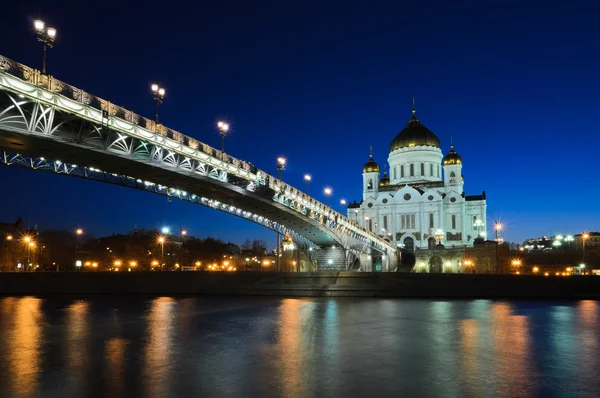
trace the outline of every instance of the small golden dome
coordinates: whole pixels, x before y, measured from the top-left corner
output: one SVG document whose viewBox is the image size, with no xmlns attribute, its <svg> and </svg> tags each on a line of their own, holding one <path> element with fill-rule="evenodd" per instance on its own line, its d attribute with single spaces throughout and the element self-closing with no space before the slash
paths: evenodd
<svg viewBox="0 0 600 398">
<path fill-rule="evenodd" d="M 364 166 L 363 169 L 363 173 L 370 173 L 375 172 L 379 173 L 380 169 L 379 165 L 373 160 L 372 154 L 371 153 L 370 158 Z"/>
<path fill-rule="evenodd" d="M 462 164 L 462 158 L 455 152 L 453 148 L 454 148 L 452 144 L 451 147 L 450 151 L 443 159 L 443 164 L 446 165 Z"/>
<path fill-rule="evenodd" d="M 386 172 L 384 172 L 384 174 L 379 183 L 379 186 L 386 186 L 390 185 L 390 181 L 389 177 L 388 177 Z"/>
</svg>

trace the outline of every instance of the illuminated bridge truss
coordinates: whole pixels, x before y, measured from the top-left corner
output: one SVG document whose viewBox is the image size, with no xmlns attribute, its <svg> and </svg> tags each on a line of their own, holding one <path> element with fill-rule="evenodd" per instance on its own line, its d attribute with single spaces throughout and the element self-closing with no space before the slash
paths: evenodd
<svg viewBox="0 0 600 398">
<path fill-rule="evenodd" d="M 320 245 L 288 227 L 263 216 L 220 201 L 218 197 L 207 197 L 189 193 L 174 186 L 168 186 L 122 174 L 123 170 L 116 166 L 111 170 L 112 160 L 99 168 L 89 159 L 97 156 L 143 165 L 188 177 L 201 177 L 237 192 L 251 192 L 283 207 L 293 216 L 308 218 L 336 244 L 357 253 L 372 247 L 388 254 L 396 253 L 393 245 L 305 194 L 247 163 L 234 158 L 194 139 L 160 125 L 31 69 L 0 56 L 0 135 L 31 138 L 87 155 L 77 156 L 78 165 L 56 159 L 50 160 L 16 139 L 3 146 L 8 150 L 2 153 L 1 164 L 66 175 L 114 184 L 147 191 L 203 205 L 238 216 L 280 233 L 289 233 L 300 246 L 308 248 Z"/>
</svg>

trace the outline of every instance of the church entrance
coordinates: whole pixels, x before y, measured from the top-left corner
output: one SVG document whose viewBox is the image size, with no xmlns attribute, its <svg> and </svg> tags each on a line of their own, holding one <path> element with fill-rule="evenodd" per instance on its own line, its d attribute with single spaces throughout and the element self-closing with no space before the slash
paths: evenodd
<svg viewBox="0 0 600 398">
<path fill-rule="evenodd" d="M 412 237 L 406 237 L 404 240 L 404 248 L 407 252 L 412 253 L 414 252 L 414 241 Z"/>
<path fill-rule="evenodd" d="M 429 272 L 432 273 L 442 273 L 442 259 L 440 256 L 436 255 L 432 256 L 429 260 Z"/>
</svg>

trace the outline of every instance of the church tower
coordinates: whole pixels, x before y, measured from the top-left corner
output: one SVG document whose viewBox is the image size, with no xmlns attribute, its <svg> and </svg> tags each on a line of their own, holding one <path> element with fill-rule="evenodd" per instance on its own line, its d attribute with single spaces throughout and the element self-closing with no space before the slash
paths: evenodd
<svg viewBox="0 0 600 398">
<path fill-rule="evenodd" d="M 363 169 L 363 200 L 369 197 L 373 197 L 377 196 L 379 183 L 379 175 L 380 169 L 378 164 L 373 160 L 372 149 L 371 149 L 370 158 L 364 166 Z"/>
<path fill-rule="evenodd" d="M 461 194 L 463 193 L 463 189 L 464 183 L 462 172 L 462 158 L 454 150 L 454 146 L 451 144 L 449 153 L 443 158 L 444 178 L 444 182 L 445 186 L 452 190 L 454 190 Z"/>
</svg>

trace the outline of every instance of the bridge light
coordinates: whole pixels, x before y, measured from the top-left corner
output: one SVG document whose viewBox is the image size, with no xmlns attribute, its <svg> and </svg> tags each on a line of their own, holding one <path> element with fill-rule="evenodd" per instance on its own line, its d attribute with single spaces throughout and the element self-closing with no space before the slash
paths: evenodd
<svg viewBox="0 0 600 398">
<path fill-rule="evenodd" d="M 45 26 L 45 23 L 43 21 L 39 20 L 35 20 L 34 22 L 34 26 L 37 31 L 43 31 Z"/>
<path fill-rule="evenodd" d="M 151 86 L 151 90 L 153 94 L 153 97 L 156 102 L 156 117 L 155 122 L 158 126 L 159 120 L 159 105 L 163 102 L 164 98 L 166 92 L 164 88 L 160 87 L 157 83 L 152 83 Z"/>
<path fill-rule="evenodd" d="M 222 160 L 223 160 L 225 151 L 224 148 L 224 139 L 228 132 L 230 127 L 228 123 L 222 121 L 218 121 L 217 126 L 219 130 L 219 134 L 220 134 L 222 138 L 221 159 Z"/>
<path fill-rule="evenodd" d="M 282 171 L 285 170 L 286 160 L 284 157 L 278 157 L 277 160 L 277 164 L 278 176 L 279 180 L 282 180 Z"/>
<path fill-rule="evenodd" d="M 46 29 L 46 26 L 44 22 L 40 20 L 34 20 L 34 28 L 36 31 L 37 37 L 39 42 L 43 43 L 43 57 L 42 74 L 46 74 L 46 57 L 47 47 L 53 48 L 54 43 L 56 38 L 57 30 L 51 26 Z"/>
<path fill-rule="evenodd" d="M 326 197 L 326 204 L 328 207 L 329 198 L 331 195 L 333 191 L 332 188 L 328 187 L 324 188 L 324 191 L 323 191 Z"/>
<path fill-rule="evenodd" d="M 163 227 L 161 230 L 162 233 L 164 234 L 168 234 L 170 233 L 170 229 L 167 227 Z"/>
</svg>

